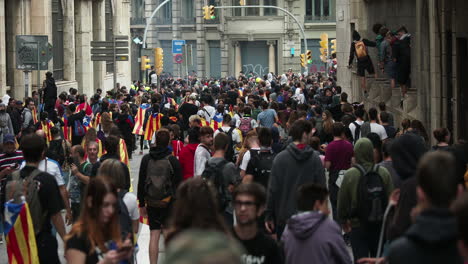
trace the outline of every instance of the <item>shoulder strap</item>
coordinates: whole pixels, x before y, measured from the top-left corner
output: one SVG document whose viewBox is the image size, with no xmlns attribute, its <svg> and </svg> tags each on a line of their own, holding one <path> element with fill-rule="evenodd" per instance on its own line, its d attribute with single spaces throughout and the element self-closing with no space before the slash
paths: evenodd
<svg viewBox="0 0 468 264">
<path fill-rule="evenodd" d="M 233 131 L 235 128 L 233 127 L 231 127 L 227 133 L 229 135 L 231 135 Z"/>
<path fill-rule="evenodd" d="M 354 167 L 359 170 L 359 171 L 361 174 L 361 176 L 365 176 L 366 175 L 366 171 L 363 166 L 359 164 L 355 164 Z"/>
</svg>

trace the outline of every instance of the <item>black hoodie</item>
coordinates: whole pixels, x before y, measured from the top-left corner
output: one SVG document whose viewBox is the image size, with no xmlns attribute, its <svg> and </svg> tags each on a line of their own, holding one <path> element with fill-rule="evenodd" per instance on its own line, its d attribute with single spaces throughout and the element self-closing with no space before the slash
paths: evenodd
<svg viewBox="0 0 468 264">
<path fill-rule="evenodd" d="M 326 183 L 324 169 L 320 159 L 318 155 L 311 147 L 307 146 L 302 150 L 298 148 L 294 143 L 290 143 L 289 146 L 275 157 L 271 171 L 268 189 L 268 194 L 266 216 L 267 220 L 275 220 L 277 225 L 284 227 L 288 219 L 297 212 L 296 205 L 296 192 L 299 186 L 306 183 L 316 183 L 326 187 Z"/>
<path fill-rule="evenodd" d="M 144 200 L 146 193 L 145 182 L 146 184 L 147 170 L 148 164 L 150 159 L 159 160 L 164 158 L 169 155 L 171 155 L 168 159 L 171 164 L 174 171 L 173 179 L 173 185 L 177 190 L 177 187 L 182 180 L 182 171 L 179 162 L 176 157 L 172 156 L 171 152 L 168 147 L 160 147 L 156 146 L 151 148 L 149 154 L 147 154 L 142 158 L 139 171 L 138 190 L 137 196 L 140 203 L 140 207 L 145 205 Z"/>
<path fill-rule="evenodd" d="M 448 263 L 452 264 L 457 263 L 463 263 L 457 249 L 457 236 L 456 221 L 449 209 L 433 208 L 424 211 L 417 217 L 415 222 L 402 237 L 392 243 L 389 250 L 388 259 L 388 264 L 403 264 L 407 263 L 415 264 Z"/>
</svg>

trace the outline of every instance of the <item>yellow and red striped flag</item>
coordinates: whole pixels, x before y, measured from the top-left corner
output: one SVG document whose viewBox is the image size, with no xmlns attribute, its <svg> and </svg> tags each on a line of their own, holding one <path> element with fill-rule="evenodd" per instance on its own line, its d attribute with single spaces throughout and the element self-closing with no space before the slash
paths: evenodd
<svg viewBox="0 0 468 264">
<path fill-rule="evenodd" d="M 101 122 L 101 113 L 97 113 L 94 119 L 92 125 L 93 123 L 93 127 L 97 129 Z"/>
<path fill-rule="evenodd" d="M 120 161 L 126 165 L 129 166 L 129 160 L 128 156 L 127 147 L 125 141 L 122 139 L 120 139 L 119 144 L 120 147 L 119 148 Z"/>
<path fill-rule="evenodd" d="M 147 123 L 144 136 L 145 140 L 149 140 L 151 141 L 154 134 L 156 132 L 161 128 L 161 119 L 164 115 L 160 113 L 156 113 L 151 115 Z"/>
<path fill-rule="evenodd" d="M 149 107 L 149 104 L 142 104 L 138 109 L 138 111 L 135 117 L 135 125 L 132 133 L 136 135 L 144 135 L 145 133 L 144 126 L 145 116 L 146 112 Z"/>
<path fill-rule="evenodd" d="M 9 203 L 5 203 L 5 218 L 4 231 L 6 239 L 7 248 L 7 252 L 9 263 L 17 263 L 32 264 L 39 263 L 35 234 L 32 220 L 27 203 L 19 204 L 7 202 Z"/>
<path fill-rule="evenodd" d="M 65 114 L 62 118 L 63 123 L 64 121 L 64 126 L 62 128 L 65 140 L 71 142 L 72 138 L 72 131 L 71 127 L 68 126 L 68 119 Z"/>
<path fill-rule="evenodd" d="M 200 118 L 201 122 L 201 125 L 204 126 L 211 126 L 210 122 L 209 122 L 203 118 Z"/>
<path fill-rule="evenodd" d="M 214 131 L 218 130 L 222 125 L 222 122 L 218 122 L 214 120 L 211 120 L 210 126 L 212 127 Z"/>
<path fill-rule="evenodd" d="M 49 142 L 53 140 L 53 137 L 50 130 L 51 130 L 52 127 L 54 127 L 54 125 L 52 121 L 48 120 L 46 121 L 42 121 L 41 123 L 41 127 L 45 135 L 46 143 L 49 144 Z"/>
<path fill-rule="evenodd" d="M 33 123 L 36 124 L 38 122 L 38 118 L 37 111 L 36 107 L 34 107 L 31 112 L 32 112 Z"/>
</svg>

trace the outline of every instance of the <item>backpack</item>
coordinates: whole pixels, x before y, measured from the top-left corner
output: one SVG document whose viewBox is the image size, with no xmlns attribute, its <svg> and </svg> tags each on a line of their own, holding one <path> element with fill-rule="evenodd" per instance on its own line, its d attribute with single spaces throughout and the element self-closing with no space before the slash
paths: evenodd
<svg viewBox="0 0 468 264">
<path fill-rule="evenodd" d="M 222 212 L 227 207 L 229 202 L 227 196 L 226 187 L 224 183 L 224 179 L 223 170 L 225 166 L 230 162 L 225 159 L 220 163 L 211 163 L 208 161 L 205 166 L 205 170 L 203 172 L 201 177 L 207 181 L 216 191 L 219 208 Z"/>
<path fill-rule="evenodd" d="M 274 158 L 277 156 L 270 151 L 266 152 L 267 151 L 260 151 L 250 150 L 251 155 L 250 164 L 253 168 L 253 173 L 254 181 L 262 184 L 267 189 Z"/>
<path fill-rule="evenodd" d="M 251 122 L 253 119 L 249 117 L 245 118 L 241 118 L 241 119 L 240 123 L 239 128 L 241 131 L 243 136 L 245 136 L 252 128 Z"/>
<path fill-rule="evenodd" d="M 75 120 L 74 122 L 74 126 L 73 135 L 76 136 L 80 137 L 85 135 L 86 132 L 84 127 L 81 121 L 79 120 Z"/>
<path fill-rule="evenodd" d="M 31 217 L 33 223 L 35 235 L 39 234 L 42 230 L 43 226 L 47 219 L 47 212 L 43 211 L 39 195 L 40 184 L 34 179 L 42 172 L 35 168 L 28 176 L 23 179 L 21 178 L 19 170 L 12 173 L 11 176 L 11 180 L 7 183 L 5 192 L 6 196 L 6 201 L 13 200 L 13 203 L 20 204 L 23 202 L 22 197 L 23 195 L 25 197 L 25 201 L 28 203 Z"/>
<path fill-rule="evenodd" d="M 360 132 L 361 137 L 367 137 L 368 134 L 371 133 L 371 126 L 369 122 L 364 122 L 361 126 L 360 130 L 361 134 Z"/>
<path fill-rule="evenodd" d="M 148 163 L 145 187 L 146 194 L 145 199 L 148 206 L 159 208 L 166 208 L 168 205 L 174 194 L 174 188 L 172 180 L 174 174 L 174 170 L 169 160 L 170 154 L 164 158 L 159 160 L 150 159 Z"/>
<path fill-rule="evenodd" d="M 47 157 L 56 161 L 61 165 L 59 166 L 63 166 L 65 161 L 65 157 L 68 157 L 67 147 L 63 139 L 59 139 L 61 141 L 55 140 L 50 141 L 47 151 L 46 155 Z"/>
<path fill-rule="evenodd" d="M 353 166 L 360 171 L 361 175 L 358 182 L 357 189 L 357 202 L 356 215 L 364 227 L 369 224 L 378 224 L 382 222 L 384 217 L 385 211 L 388 204 L 388 199 L 385 186 L 382 178 L 378 172 L 379 172 L 380 165 L 374 165 L 371 170 L 366 172 L 364 168 L 361 165 L 357 164 Z"/>
<path fill-rule="evenodd" d="M 234 159 L 234 146 L 232 138 L 232 134 L 235 128 L 233 127 L 230 128 L 228 132 L 225 132 L 222 128 L 222 127 L 218 129 L 219 132 L 224 133 L 228 136 L 229 140 L 228 148 L 225 154 L 225 159 L 228 161 L 233 161 Z"/>
<path fill-rule="evenodd" d="M 122 239 L 126 239 L 128 235 L 129 234 L 133 234 L 133 230 L 132 219 L 130 218 L 130 214 L 128 208 L 125 203 L 123 199 L 127 192 L 126 190 L 120 190 L 118 194 L 118 204 L 119 222 L 121 231 Z"/>
<path fill-rule="evenodd" d="M 355 47 L 356 55 L 359 61 L 367 57 L 368 56 L 367 52 L 367 48 L 363 41 L 356 41 L 355 43 Z"/>
<path fill-rule="evenodd" d="M 360 137 L 361 133 L 361 125 L 360 125 L 355 121 L 351 123 L 355 124 L 353 125 L 355 126 L 355 130 L 353 142 L 356 143 Z"/>
</svg>

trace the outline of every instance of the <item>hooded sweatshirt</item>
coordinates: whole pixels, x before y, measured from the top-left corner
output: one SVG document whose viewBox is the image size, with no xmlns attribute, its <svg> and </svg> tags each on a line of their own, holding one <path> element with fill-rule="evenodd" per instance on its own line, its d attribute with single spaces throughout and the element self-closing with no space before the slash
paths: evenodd
<svg viewBox="0 0 468 264">
<path fill-rule="evenodd" d="M 409 132 L 397 138 L 392 144 L 390 150 L 390 154 L 392 158 L 394 168 L 403 181 L 400 188 L 400 196 L 398 205 L 395 209 L 392 219 L 389 223 L 389 239 L 392 240 L 402 235 L 410 226 L 412 222 L 411 220 L 410 213 L 413 207 L 415 207 L 417 202 L 416 189 L 417 182 L 415 176 L 418 162 L 427 150 L 425 143 L 421 137 L 414 133 Z"/>
<path fill-rule="evenodd" d="M 282 236 L 282 240 L 284 244 L 285 262 L 286 264 L 326 263 L 331 264 L 335 263 L 340 264 L 353 263 L 346 246 L 341 234 L 341 228 L 326 215 L 319 212 L 312 211 L 298 214 L 291 217 Z"/>
<path fill-rule="evenodd" d="M 160 147 L 156 146 L 151 148 L 149 153 L 144 156 L 141 161 L 139 173 L 138 187 L 138 191 L 137 195 L 139 202 L 140 200 L 139 206 L 141 207 L 145 206 L 146 186 L 147 169 L 150 159 L 157 160 L 163 159 L 167 156 L 171 156 L 168 159 L 173 169 L 174 175 L 172 175 L 172 185 L 175 191 L 178 185 L 182 179 L 182 175 L 181 168 L 179 162 L 176 157 L 172 156 L 170 151 L 168 147 Z"/>
<path fill-rule="evenodd" d="M 275 157 L 271 171 L 267 196 L 267 202 L 266 219 L 275 221 L 276 225 L 285 226 L 287 220 L 297 211 L 296 206 L 296 192 L 299 186 L 306 183 L 315 183 L 325 186 L 326 181 L 323 166 L 320 158 L 311 147 L 307 146 L 303 149 L 299 149 L 294 143 L 290 143 L 289 146 Z"/>
<path fill-rule="evenodd" d="M 351 219 L 352 227 L 358 227 L 360 224 L 358 219 L 354 216 L 357 205 L 357 197 L 358 185 L 361 173 L 357 168 L 353 167 L 345 172 L 344 176 L 338 196 L 338 210 L 337 210 L 339 222 L 344 222 Z M 374 164 L 373 149 L 373 143 L 367 138 L 361 138 L 356 143 L 354 147 L 354 152 L 356 163 L 364 167 L 367 172 L 371 170 Z M 388 197 L 393 190 L 393 185 L 390 173 L 383 167 L 379 167 L 378 173 L 382 178 Z"/>
<path fill-rule="evenodd" d="M 179 156 L 180 165 L 182 170 L 183 180 L 189 179 L 190 178 L 194 176 L 194 160 L 195 152 L 199 144 L 200 143 L 190 143 L 181 149 Z"/>
<path fill-rule="evenodd" d="M 409 228 L 403 236 L 391 243 L 388 256 L 388 263 L 392 264 L 396 263 L 401 264 L 412 263 L 410 264 L 451 263 L 463 263 L 461 258 L 457 249 L 457 244 L 458 236 L 456 226 L 456 220 L 452 213 L 448 209 L 438 208 L 432 208 L 424 211 L 417 217 L 414 224 Z"/>
</svg>

